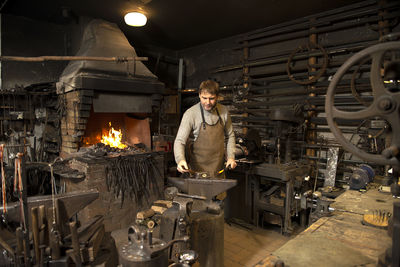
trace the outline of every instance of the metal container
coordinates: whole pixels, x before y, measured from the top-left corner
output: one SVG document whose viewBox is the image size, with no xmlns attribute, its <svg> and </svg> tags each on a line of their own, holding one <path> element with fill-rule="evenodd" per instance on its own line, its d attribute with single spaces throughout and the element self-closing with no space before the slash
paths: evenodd
<svg viewBox="0 0 400 267">
<path fill-rule="evenodd" d="M 168 250 L 166 249 L 159 251 L 155 255 L 151 256 L 151 251 L 146 248 L 147 245 L 139 244 L 135 242 L 130 241 L 120 246 L 119 254 L 119 263 L 124 267 L 168 267 Z M 153 244 L 150 248 L 158 249 L 165 247 L 166 243 L 159 239 L 153 238 Z"/>
<path fill-rule="evenodd" d="M 129 228 L 128 233 L 128 242 L 121 245 L 119 251 L 119 264 L 125 267 L 168 267 L 168 248 L 173 244 L 177 242 L 187 242 L 190 238 L 187 236 L 172 240 L 167 243 L 160 239 L 154 238 L 152 236 L 152 232 L 144 230 L 142 232 L 137 225 L 134 225 Z"/>
</svg>

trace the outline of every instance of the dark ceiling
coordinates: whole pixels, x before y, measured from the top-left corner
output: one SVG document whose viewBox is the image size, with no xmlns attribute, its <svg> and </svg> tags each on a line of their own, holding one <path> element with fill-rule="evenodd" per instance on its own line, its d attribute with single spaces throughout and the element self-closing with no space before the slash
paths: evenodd
<svg viewBox="0 0 400 267">
<path fill-rule="evenodd" d="M 178 50 L 243 33 L 314 14 L 354 3 L 361 0 L 246 0 L 119 0 L 31 0 L 3 0 L 1 13 L 10 14 L 59 23 L 66 22 L 61 13 L 64 6 L 77 16 L 86 16 L 104 19 L 118 24 L 130 41 L 136 45 L 143 46 L 149 45 Z M 148 22 L 144 27 L 136 28 L 125 25 L 123 18 L 124 14 L 138 6 L 142 6 L 148 15 Z"/>
</svg>

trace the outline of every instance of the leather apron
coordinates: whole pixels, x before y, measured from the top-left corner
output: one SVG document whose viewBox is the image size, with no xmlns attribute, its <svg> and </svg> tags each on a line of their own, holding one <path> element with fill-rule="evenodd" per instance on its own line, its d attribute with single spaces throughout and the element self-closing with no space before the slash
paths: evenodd
<svg viewBox="0 0 400 267">
<path fill-rule="evenodd" d="M 200 128 L 199 134 L 197 138 L 194 142 L 190 151 L 190 160 L 189 165 L 192 170 L 198 172 L 208 172 L 211 177 L 218 177 L 217 172 L 223 169 L 224 158 L 225 152 L 224 143 L 225 139 L 224 128 L 223 122 L 221 118 L 217 108 L 216 109 L 218 116 L 218 120 L 215 124 L 211 125 L 205 122 L 204 111 L 200 103 L 200 107 L 202 118 L 202 124 Z"/>
</svg>

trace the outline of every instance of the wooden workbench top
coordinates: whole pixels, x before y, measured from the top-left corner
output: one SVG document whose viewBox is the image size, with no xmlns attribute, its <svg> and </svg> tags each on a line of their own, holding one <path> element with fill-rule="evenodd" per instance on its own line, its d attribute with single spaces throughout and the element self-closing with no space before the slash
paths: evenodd
<svg viewBox="0 0 400 267">
<path fill-rule="evenodd" d="M 277 260 L 282 260 L 286 266 L 296 267 L 299 266 L 322 266 L 326 267 L 349 266 L 376 266 L 378 256 L 383 253 L 391 244 L 391 238 L 387 235 L 387 230 L 379 229 L 375 227 L 363 225 L 361 222 L 364 214 L 378 209 L 392 212 L 393 206 L 393 199 L 391 194 L 378 192 L 376 188 L 363 193 L 351 190 L 347 191 L 335 199 L 337 200 L 331 205 L 335 210 L 330 217 L 325 217 L 321 218 L 310 226 L 304 231 L 267 257 L 254 266 L 259 267 L 273 266 Z"/>
</svg>

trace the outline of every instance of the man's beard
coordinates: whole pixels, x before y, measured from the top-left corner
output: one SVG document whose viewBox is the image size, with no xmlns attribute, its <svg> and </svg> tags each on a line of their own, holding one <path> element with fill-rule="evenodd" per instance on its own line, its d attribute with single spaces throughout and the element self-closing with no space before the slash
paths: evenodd
<svg viewBox="0 0 400 267">
<path fill-rule="evenodd" d="M 208 111 L 210 111 L 214 109 L 216 105 L 216 103 L 213 105 L 208 105 L 204 104 L 203 106 L 203 110 L 204 109 Z"/>
</svg>

